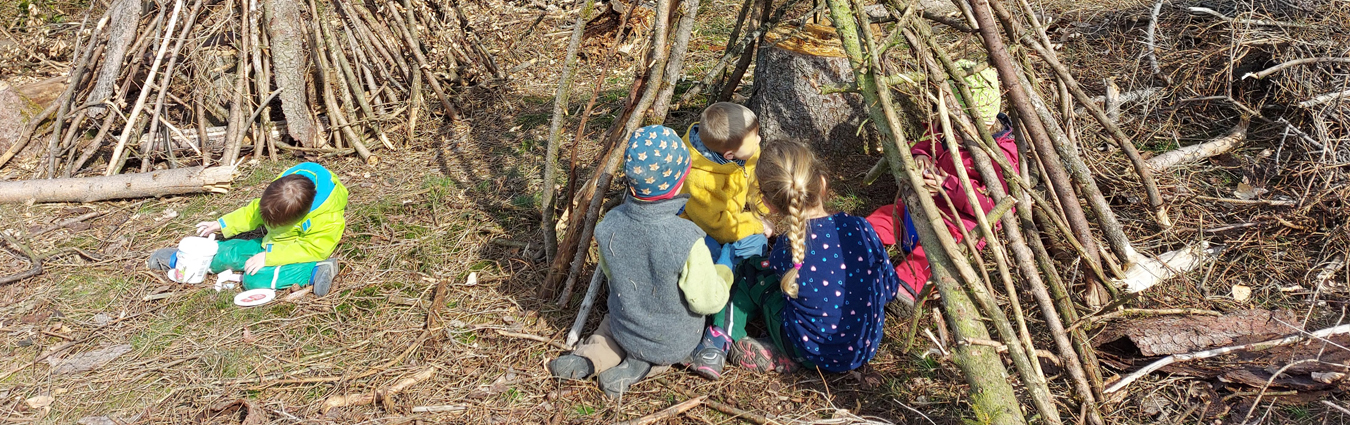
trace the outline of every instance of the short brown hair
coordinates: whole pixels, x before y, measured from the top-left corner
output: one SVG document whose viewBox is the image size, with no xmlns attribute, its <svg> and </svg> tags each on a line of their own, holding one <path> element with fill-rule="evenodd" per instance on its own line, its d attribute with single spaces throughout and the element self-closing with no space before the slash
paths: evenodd
<svg viewBox="0 0 1350 425">
<path fill-rule="evenodd" d="M 720 154 L 725 152 L 739 149 L 748 136 L 759 131 L 760 126 L 758 119 L 754 112 L 744 106 L 728 102 L 718 102 L 710 106 L 703 111 L 700 118 L 701 122 L 698 134 L 699 138 L 708 149 Z"/>
<path fill-rule="evenodd" d="M 264 223 L 271 227 L 275 227 L 294 224 L 304 217 L 310 210 L 316 194 L 316 187 L 313 181 L 304 176 L 293 174 L 276 179 L 266 187 L 259 201 L 259 210 Z"/>
</svg>

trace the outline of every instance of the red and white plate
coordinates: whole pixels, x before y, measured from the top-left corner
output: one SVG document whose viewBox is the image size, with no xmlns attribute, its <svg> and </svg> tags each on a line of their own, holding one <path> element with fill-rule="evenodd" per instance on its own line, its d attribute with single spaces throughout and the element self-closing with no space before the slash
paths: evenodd
<svg viewBox="0 0 1350 425">
<path fill-rule="evenodd" d="M 239 306 L 248 307 L 261 305 L 270 302 L 276 298 L 276 291 L 268 288 L 260 288 L 241 292 L 234 297 L 234 303 Z"/>
</svg>

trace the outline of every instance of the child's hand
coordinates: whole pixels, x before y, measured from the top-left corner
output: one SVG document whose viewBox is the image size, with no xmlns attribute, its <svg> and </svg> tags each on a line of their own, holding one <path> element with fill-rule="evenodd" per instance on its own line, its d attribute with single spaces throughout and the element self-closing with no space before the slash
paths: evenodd
<svg viewBox="0 0 1350 425">
<path fill-rule="evenodd" d="M 201 222 L 196 225 L 197 233 L 199 237 L 205 237 L 222 230 L 222 229 L 218 221 L 211 221 Z"/>
<path fill-rule="evenodd" d="M 265 253 L 259 253 L 249 258 L 246 262 L 244 270 L 246 275 L 254 275 L 264 267 L 265 263 Z"/>
<path fill-rule="evenodd" d="M 914 158 L 917 170 L 921 173 L 924 184 L 930 191 L 936 191 L 940 189 L 942 180 L 945 180 L 945 174 L 940 168 L 936 167 L 931 157 L 925 156 L 917 156 Z"/>
<path fill-rule="evenodd" d="M 930 192 L 935 192 L 941 189 L 941 184 L 944 179 L 945 181 L 946 174 L 939 169 L 935 169 L 923 176 L 923 182 Z"/>
<path fill-rule="evenodd" d="M 761 218 L 762 226 L 764 230 L 764 234 L 766 238 L 772 237 L 774 234 L 774 229 L 772 221 L 768 220 L 765 218 Z"/>
<path fill-rule="evenodd" d="M 924 175 L 928 174 L 935 168 L 933 159 L 926 155 L 919 155 L 914 157 L 914 159 L 916 166 L 916 171 Z"/>
</svg>

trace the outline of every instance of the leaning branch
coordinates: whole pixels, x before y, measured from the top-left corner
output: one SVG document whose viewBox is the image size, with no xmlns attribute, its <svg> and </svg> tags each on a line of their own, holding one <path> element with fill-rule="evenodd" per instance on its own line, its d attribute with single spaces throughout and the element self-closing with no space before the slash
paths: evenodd
<svg viewBox="0 0 1350 425">
<path fill-rule="evenodd" d="M 1288 336 L 1283 338 L 1220 348 L 1185 354 L 1170 355 L 1124 377 L 1106 389 L 1105 393 L 1111 393 L 1121 390 L 1136 380 L 1151 373 L 1171 364 L 1193 360 L 1210 358 L 1239 351 L 1262 350 L 1274 347 L 1292 344 L 1312 339 L 1324 339 L 1331 336 L 1350 333 L 1350 324 L 1324 329 L 1310 333 L 1302 333 Z"/>
</svg>

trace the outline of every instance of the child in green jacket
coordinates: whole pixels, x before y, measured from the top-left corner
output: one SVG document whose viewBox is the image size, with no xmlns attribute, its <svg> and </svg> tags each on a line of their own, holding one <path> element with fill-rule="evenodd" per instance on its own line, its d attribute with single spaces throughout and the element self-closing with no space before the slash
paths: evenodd
<svg viewBox="0 0 1350 425">
<path fill-rule="evenodd" d="M 344 215 L 349 193 L 332 172 L 318 164 L 307 162 L 296 165 L 281 173 L 264 191 L 261 197 L 217 220 L 199 223 L 197 227 L 199 237 L 206 237 L 218 231 L 228 238 L 263 227 L 267 230 L 263 239 L 231 239 L 220 242 L 210 266 L 211 273 L 219 273 L 225 270 L 243 270 L 242 284 L 245 290 L 262 288 L 281 289 L 296 285 L 314 284 L 314 295 L 322 296 L 328 293 L 337 270 L 336 259 L 330 258 L 345 229 Z M 167 270 L 175 266 L 177 249 L 173 248 L 157 249 L 146 262 L 150 269 Z"/>
</svg>

